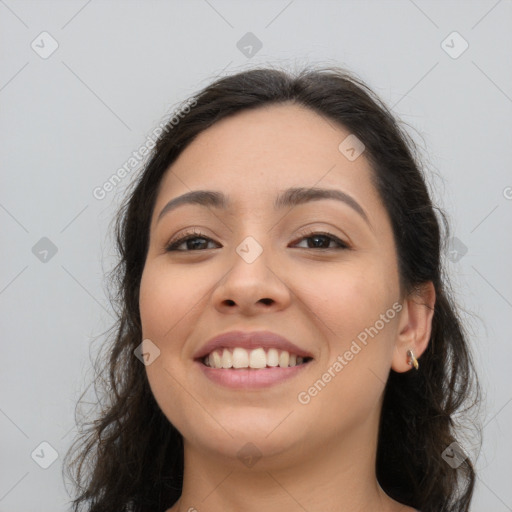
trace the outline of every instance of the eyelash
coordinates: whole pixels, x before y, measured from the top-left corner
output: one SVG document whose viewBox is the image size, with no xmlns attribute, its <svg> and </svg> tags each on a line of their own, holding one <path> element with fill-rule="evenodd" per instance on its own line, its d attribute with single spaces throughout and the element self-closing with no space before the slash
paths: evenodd
<svg viewBox="0 0 512 512">
<path fill-rule="evenodd" d="M 187 232 L 177 240 L 171 240 L 165 248 L 166 252 L 199 252 L 196 250 L 178 250 L 177 248 L 185 242 L 198 238 L 201 238 L 208 241 L 214 241 L 202 233 L 194 230 Z M 309 231 L 311 232 L 302 233 L 297 241 L 298 242 L 316 236 L 320 236 L 328 238 L 337 243 L 341 247 L 321 248 L 312 249 L 325 251 L 336 250 L 345 250 L 350 249 L 349 245 L 333 235 L 329 233 L 325 232 Z M 204 250 L 208 250 L 206 249 L 200 249 L 199 251 Z"/>
</svg>

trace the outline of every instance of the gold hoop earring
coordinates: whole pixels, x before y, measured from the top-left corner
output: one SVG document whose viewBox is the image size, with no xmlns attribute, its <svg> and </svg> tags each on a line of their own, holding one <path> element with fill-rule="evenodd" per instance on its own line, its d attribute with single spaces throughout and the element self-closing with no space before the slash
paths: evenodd
<svg viewBox="0 0 512 512">
<path fill-rule="evenodd" d="M 408 364 L 412 367 L 413 365 L 416 370 L 420 369 L 419 368 L 419 364 L 418 361 L 415 357 L 411 349 L 407 351 L 408 359 Z"/>
</svg>

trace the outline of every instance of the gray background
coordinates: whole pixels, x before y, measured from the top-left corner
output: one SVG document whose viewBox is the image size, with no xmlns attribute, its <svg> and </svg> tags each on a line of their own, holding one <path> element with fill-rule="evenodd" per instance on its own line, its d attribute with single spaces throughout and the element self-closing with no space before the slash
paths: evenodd
<svg viewBox="0 0 512 512">
<path fill-rule="evenodd" d="M 66 511 L 68 498 L 61 476 L 62 459 L 74 436 L 74 403 L 91 378 L 90 359 L 112 319 L 102 275 L 114 262 L 108 224 L 126 187 L 136 170 L 101 201 L 92 195 L 142 145 L 155 126 L 181 101 L 219 75 L 271 62 L 297 68 L 306 63 L 346 66 L 367 82 L 411 128 L 410 132 L 424 149 L 435 198 L 449 213 L 456 240 L 448 264 L 467 325 L 487 399 L 481 410 L 485 441 L 476 464 L 479 476 L 473 510 L 512 511 L 512 391 L 511 380 L 512 274 L 504 256 L 511 253 L 512 172 L 512 75 L 510 57 L 512 45 L 512 5 L 510 1 L 443 2 L 439 1 L 293 1 L 239 2 L 218 0 L 174 1 L 26 1 L 0 0 L 1 58 L 0 80 L 1 176 L 0 201 L 1 238 L 0 313 L 2 317 L 2 356 L 0 380 L 0 512 Z M 243 53 L 236 44 L 249 31 L 262 42 L 262 48 L 251 56 Z M 46 470 L 39 466 L 52 462 L 52 450 L 41 442 L 48 442 L 59 456 Z M 52 43 L 46 30 L 59 46 L 49 57 Z M 51 251 L 46 236 L 58 250 Z"/>
</svg>

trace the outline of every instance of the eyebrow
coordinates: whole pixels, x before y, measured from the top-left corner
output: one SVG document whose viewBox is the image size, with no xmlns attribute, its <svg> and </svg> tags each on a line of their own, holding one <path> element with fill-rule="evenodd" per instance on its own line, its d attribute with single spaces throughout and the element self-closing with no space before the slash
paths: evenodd
<svg viewBox="0 0 512 512">
<path fill-rule="evenodd" d="M 336 189 L 295 187 L 287 189 L 278 196 L 274 202 L 274 210 L 291 207 L 313 201 L 328 199 L 332 199 L 340 201 L 348 205 L 362 217 L 371 228 L 367 214 L 357 201 L 352 197 L 346 193 Z M 165 205 L 158 216 L 157 222 L 166 214 L 185 204 L 194 204 L 205 207 L 212 207 L 220 209 L 228 209 L 231 203 L 227 196 L 221 192 L 209 190 L 197 190 L 186 193 L 171 200 Z"/>
</svg>

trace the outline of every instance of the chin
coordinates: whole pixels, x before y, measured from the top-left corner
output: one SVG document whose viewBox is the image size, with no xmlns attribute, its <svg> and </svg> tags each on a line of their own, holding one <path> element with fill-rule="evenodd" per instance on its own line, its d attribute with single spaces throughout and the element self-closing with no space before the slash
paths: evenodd
<svg viewBox="0 0 512 512">
<path fill-rule="evenodd" d="M 254 465 L 259 470 L 273 470 L 292 466 L 300 460 L 297 446 L 303 444 L 303 439 L 294 439 L 287 430 L 282 436 L 255 431 L 253 428 L 253 432 L 246 432 L 240 435 L 236 434 L 233 438 L 226 435 L 220 437 L 207 435 L 203 432 L 196 434 L 195 441 L 194 451 L 209 453 L 217 462 L 219 458 L 225 459 L 225 463 L 232 466 L 238 470 L 253 469 Z"/>
</svg>

